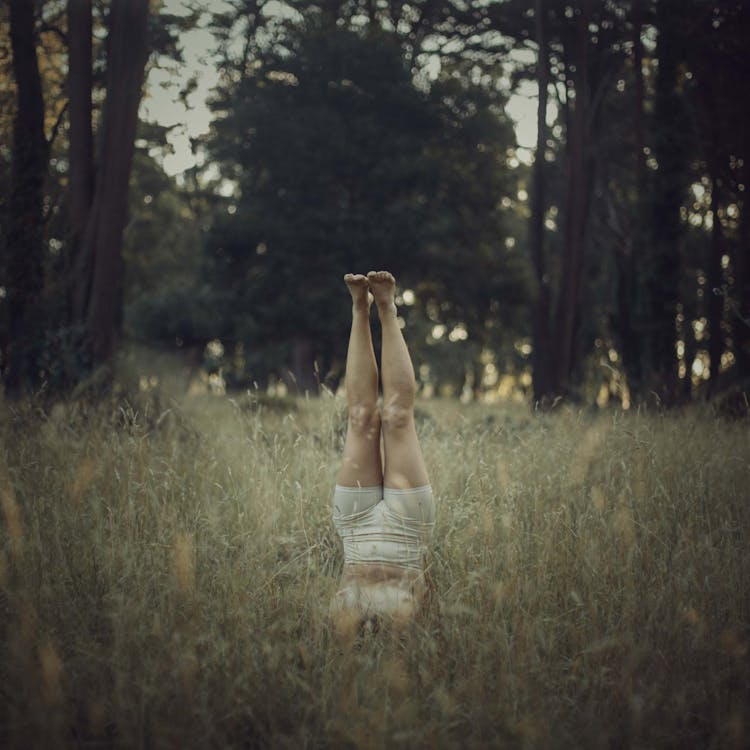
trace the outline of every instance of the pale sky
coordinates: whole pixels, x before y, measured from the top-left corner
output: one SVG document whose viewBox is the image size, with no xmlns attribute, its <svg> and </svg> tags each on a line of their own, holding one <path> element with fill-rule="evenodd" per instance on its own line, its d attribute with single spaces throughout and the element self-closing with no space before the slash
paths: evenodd
<svg viewBox="0 0 750 750">
<path fill-rule="evenodd" d="M 181 66 L 169 62 L 167 69 L 152 67 L 147 80 L 146 94 L 142 102 L 140 112 L 143 119 L 167 126 L 174 126 L 167 138 L 175 152 L 165 157 L 163 167 L 169 175 L 179 175 L 186 169 L 195 166 L 196 160 L 191 151 L 189 138 L 199 136 L 208 132 L 211 117 L 206 101 L 218 79 L 218 70 L 209 50 L 216 44 L 206 28 L 197 28 L 182 35 L 181 42 L 185 63 Z M 537 85 L 531 81 L 522 83 L 517 92 L 510 97 L 506 111 L 514 122 L 519 148 L 519 158 L 529 163 L 536 141 Z M 198 77 L 198 85 L 188 98 L 188 107 L 178 100 L 179 89 L 194 75 Z M 179 14 L 184 13 L 183 0 L 165 0 L 164 7 L 167 12 Z M 216 11 L 226 4 L 221 0 L 213 0 L 204 4 L 206 10 Z"/>
<path fill-rule="evenodd" d="M 164 170 L 171 175 L 176 175 L 196 165 L 190 146 L 189 138 L 201 135 L 208 131 L 212 116 L 205 102 L 218 80 L 218 71 L 210 52 L 215 43 L 212 34 L 205 28 L 197 28 L 183 34 L 180 40 L 185 64 L 166 63 L 165 68 L 152 67 L 148 76 L 144 98 L 141 104 L 140 114 L 143 119 L 167 126 L 176 126 L 166 137 L 175 152 L 164 159 Z M 198 85 L 188 97 L 186 106 L 178 98 L 180 90 L 193 75 L 197 77 Z M 164 0 L 164 11 L 180 15 L 185 13 L 182 0 Z M 205 4 L 207 10 L 215 11 L 225 4 L 219 0 Z"/>
</svg>

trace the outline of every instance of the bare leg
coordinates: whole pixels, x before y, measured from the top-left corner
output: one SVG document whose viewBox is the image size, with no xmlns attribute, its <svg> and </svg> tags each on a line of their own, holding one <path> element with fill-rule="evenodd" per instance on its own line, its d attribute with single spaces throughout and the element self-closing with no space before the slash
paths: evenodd
<svg viewBox="0 0 750 750">
<path fill-rule="evenodd" d="M 378 371 L 372 342 L 369 317 L 371 298 L 368 292 L 368 280 L 362 275 L 345 274 L 344 279 L 352 296 L 352 323 L 346 365 L 346 385 L 349 414 L 343 461 L 337 479 L 338 485 L 346 487 L 372 487 L 382 484 L 382 468 L 380 450 L 380 419 L 377 407 L 378 387 Z"/>
<path fill-rule="evenodd" d="M 368 281 L 377 306 L 382 328 L 382 347 L 381 372 L 383 395 L 384 487 L 396 489 L 405 489 L 424 486 L 430 483 L 416 432 L 413 409 L 416 392 L 416 383 L 412 362 L 398 322 L 394 298 L 395 290 L 395 279 L 388 271 L 372 272 L 368 273 Z"/>
</svg>

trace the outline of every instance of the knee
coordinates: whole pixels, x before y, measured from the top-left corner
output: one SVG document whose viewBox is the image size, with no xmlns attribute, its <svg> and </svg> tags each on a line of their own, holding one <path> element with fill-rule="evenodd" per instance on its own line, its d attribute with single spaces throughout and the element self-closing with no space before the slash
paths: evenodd
<svg viewBox="0 0 750 750">
<path fill-rule="evenodd" d="M 349 429 L 357 435 L 368 437 L 375 434 L 379 430 L 380 422 L 380 417 L 376 404 L 369 404 L 357 403 L 350 406 L 349 411 Z"/>
<path fill-rule="evenodd" d="M 395 401 L 384 406 L 382 415 L 383 429 L 389 432 L 397 432 L 406 429 L 413 422 L 413 409 L 412 402 L 403 402 Z"/>
</svg>

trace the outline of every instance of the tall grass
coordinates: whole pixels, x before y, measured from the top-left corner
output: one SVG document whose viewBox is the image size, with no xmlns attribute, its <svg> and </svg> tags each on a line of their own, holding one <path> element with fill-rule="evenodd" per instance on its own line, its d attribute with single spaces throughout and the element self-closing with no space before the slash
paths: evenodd
<svg viewBox="0 0 750 750">
<path fill-rule="evenodd" d="M 569 409 L 541 417 L 505 408 L 422 403 L 418 426 L 438 503 L 438 521 L 430 560 L 442 608 L 401 633 L 365 634 L 352 643 L 334 636 L 326 611 L 343 559 L 330 519 L 330 499 L 343 439 L 345 412 L 339 399 L 263 404 L 246 399 L 199 398 L 166 406 L 59 405 L 47 412 L 31 403 L 0 408 L 0 747 L 46 747 L 745 747 L 750 741 L 750 550 L 750 442 L 747 423 L 722 422 L 708 413 L 591 415 Z"/>
</svg>

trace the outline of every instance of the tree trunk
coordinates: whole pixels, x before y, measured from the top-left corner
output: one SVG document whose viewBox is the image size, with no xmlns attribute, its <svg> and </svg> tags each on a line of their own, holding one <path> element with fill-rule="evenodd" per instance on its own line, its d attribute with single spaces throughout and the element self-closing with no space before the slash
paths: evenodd
<svg viewBox="0 0 750 750">
<path fill-rule="evenodd" d="M 616 314 L 611 321 L 612 329 L 615 333 L 622 358 L 623 366 L 632 400 L 639 400 L 642 394 L 642 375 L 640 367 L 640 339 L 635 328 L 635 310 L 637 290 L 637 252 L 638 246 L 637 229 L 633 228 L 630 235 L 622 238 L 622 243 L 614 251 L 616 282 Z M 634 222 L 639 222 L 637 216 Z"/>
<path fill-rule="evenodd" d="M 685 118 L 681 97 L 677 89 L 677 75 L 683 52 L 673 19 L 681 12 L 679 0 L 661 0 L 657 6 L 657 55 L 659 63 L 656 79 L 654 113 L 655 137 L 655 152 L 658 168 L 654 174 L 654 193 L 651 218 L 653 229 L 648 257 L 643 257 L 642 290 L 645 296 L 642 315 L 644 389 L 656 393 L 662 402 L 669 404 L 675 400 L 678 388 L 675 321 L 679 295 L 682 231 L 679 213 L 684 191 L 684 170 L 687 159 L 684 146 Z"/>
<path fill-rule="evenodd" d="M 94 166 L 92 120 L 92 90 L 93 84 L 92 61 L 92 0 L 68 0 L 68 39 L 69 61 L 68 82 L 69 104 L 69 172 L 68 201 L 72 246 L 75 252 L 83 236 L 91 206 L 94 183 Z"/>
<path fill-rule="evenodd" d="M 633 64 L 634 70 L 635 97 L 633 114 L 634 120 L 634 146 L 636 185 L 636 199 L 639 209 L 643 203 L 646 186 L 646 167 L 644 149 L 645 142 L 644 133 L 644 107 L 645 91 L 643 71 L 643 48 L 641 37 L 643 22 L 643 15 L 642 0 L 633 0 L 632 15 Z"/>
<path fill-rule="evenodd" d="M 8 326 L 2 341 L 2 361 L 6 391 L 14 394 L 38 378 L 34 350 L 43 333 L 37 298 L 43 287 L 43 269 L 44 255 L 42 225 L 43 189 L 48 163 L 48 148 L 44 133 L 44 103 L 36 50 L 34 4 L 26 0 L 10 0 L 10 30 L 13 58 L 13 68 L 17 90 L 17 110 L 14 122 L 7 237 L 5 250 L 6 302 L 8 313 Z"/>
<path fill-rule="evenodd" d="M 588 28 L 591 11 L 590 0 L 583 0 L 577 21 L 573 56 L 575 95 L 568 136 L 567 183 L 567 195 L 564 246 L 562 262 L 561 285 L 557 308 L 555 341 L 556 345 L 555 372 L 552 388 L 557 395 L 566 395 L 570 392 L 572 372 L 575 364 L 579 318 L 580 298 L 589 184 L 587 173 L 585 149 L 588 141 L 588 102 L 589 98 L 588 81 Z"/>
<path fill-rule="evenodd" d="M 739 377 L 746 385 L 750 385 L 750 201 L 746 198 L 742 200 L 739 225 L 739 244 L 734 265 L 736 290 L 736 305 L 733 329 L 735 344 L 735 350 L 736 364 Z M 743 169 L 743 174 L 747 174 L 749 170 Z"/>
<path fill-rule="evenodd" d="M 718 214 L 720 203 L 720 190 L 718 178 L 712 176 L 711 198 L 712 224 L 711 237 L 707 267 L 708 320 L 710 372 L 708 395 L 715 393 L 721 362 L 721 356 L 724 350 L 723 320 L 724 298 L 722 294 L 722 281 L 723 275 L 721 263 L 723 253 L 723 241 L 721 224 Z"/>
<path fill-rule="evenodd" d="M 114 351 L 120 321 L 121 293 L 122 238 L 127 219 L 127 198 L 141 92 L 148 52 L 147 36 L 148 0 L 113 0 L 109 23 L 107 74 L 107 95 L 103 114 L 95 190 L 82 241 L 75 265 L 74 316 L 85 325 L 93 365 L 105 363 Z"/>
<path fill-rule="evenodd" d="M 647 188 L 646 167 L 644 156 L 644 102 L 645 90 L 642 66 L 643 50 L 641 38 L 642 24 L 642 0 L 634 0 L 632 8 L 633 80 L 634 80 L 632 166 L 634 178 L 632 200 L 624 201 L 626 218 L 619 233 L 621 240 L 614 252 L 616 275 L 616 308 L 610 324 L 615 335 L 632 401 L 638 401 L 643 398 L 641 357 L 642 340 L 637 329 L 639 278 L 645 241 L 646 192 Z"/>
<path fill-rule="evenodd" d="M 747 194 L 750 190 L 750 168 L 748 164 L 750 160 L 750 138 L 747 127 L 743 127 L 739 139 L 739 151 L 743 159 L 743 165 L 738 172 L 738 182 L 745 185 L 745 190 L 741 195 L 739 224 L 738 229 L 738 242 L 734 260 L 735 294 L 735 307 L 733 311 L 733 334 L 737 373 L 745 388 L 750 388 L 750 199 Z M 746 122 L 750 121 L 750 108 L 745 97 L 744 117 Z"/>
<path fill-rule="evenodd" d="M 533 322 L 532 361 L 534 402 L 541 405 L 551 394 L 551 372 L 553 366 L 549 332 L 551 300 L 550 279 L 544 251 L 545 183 L 546 117 L 548 94 L 549 70 L 543 0 L 536 0 L 535 10 L 536 39 L 538 48 L 537 75 L 538 88 L 537 141 L 533 172 L 533 189 L 530 224 L 530 245 L 536 283 L 536 296 L 533 302 L 532 318 Z"/>
</svg>

